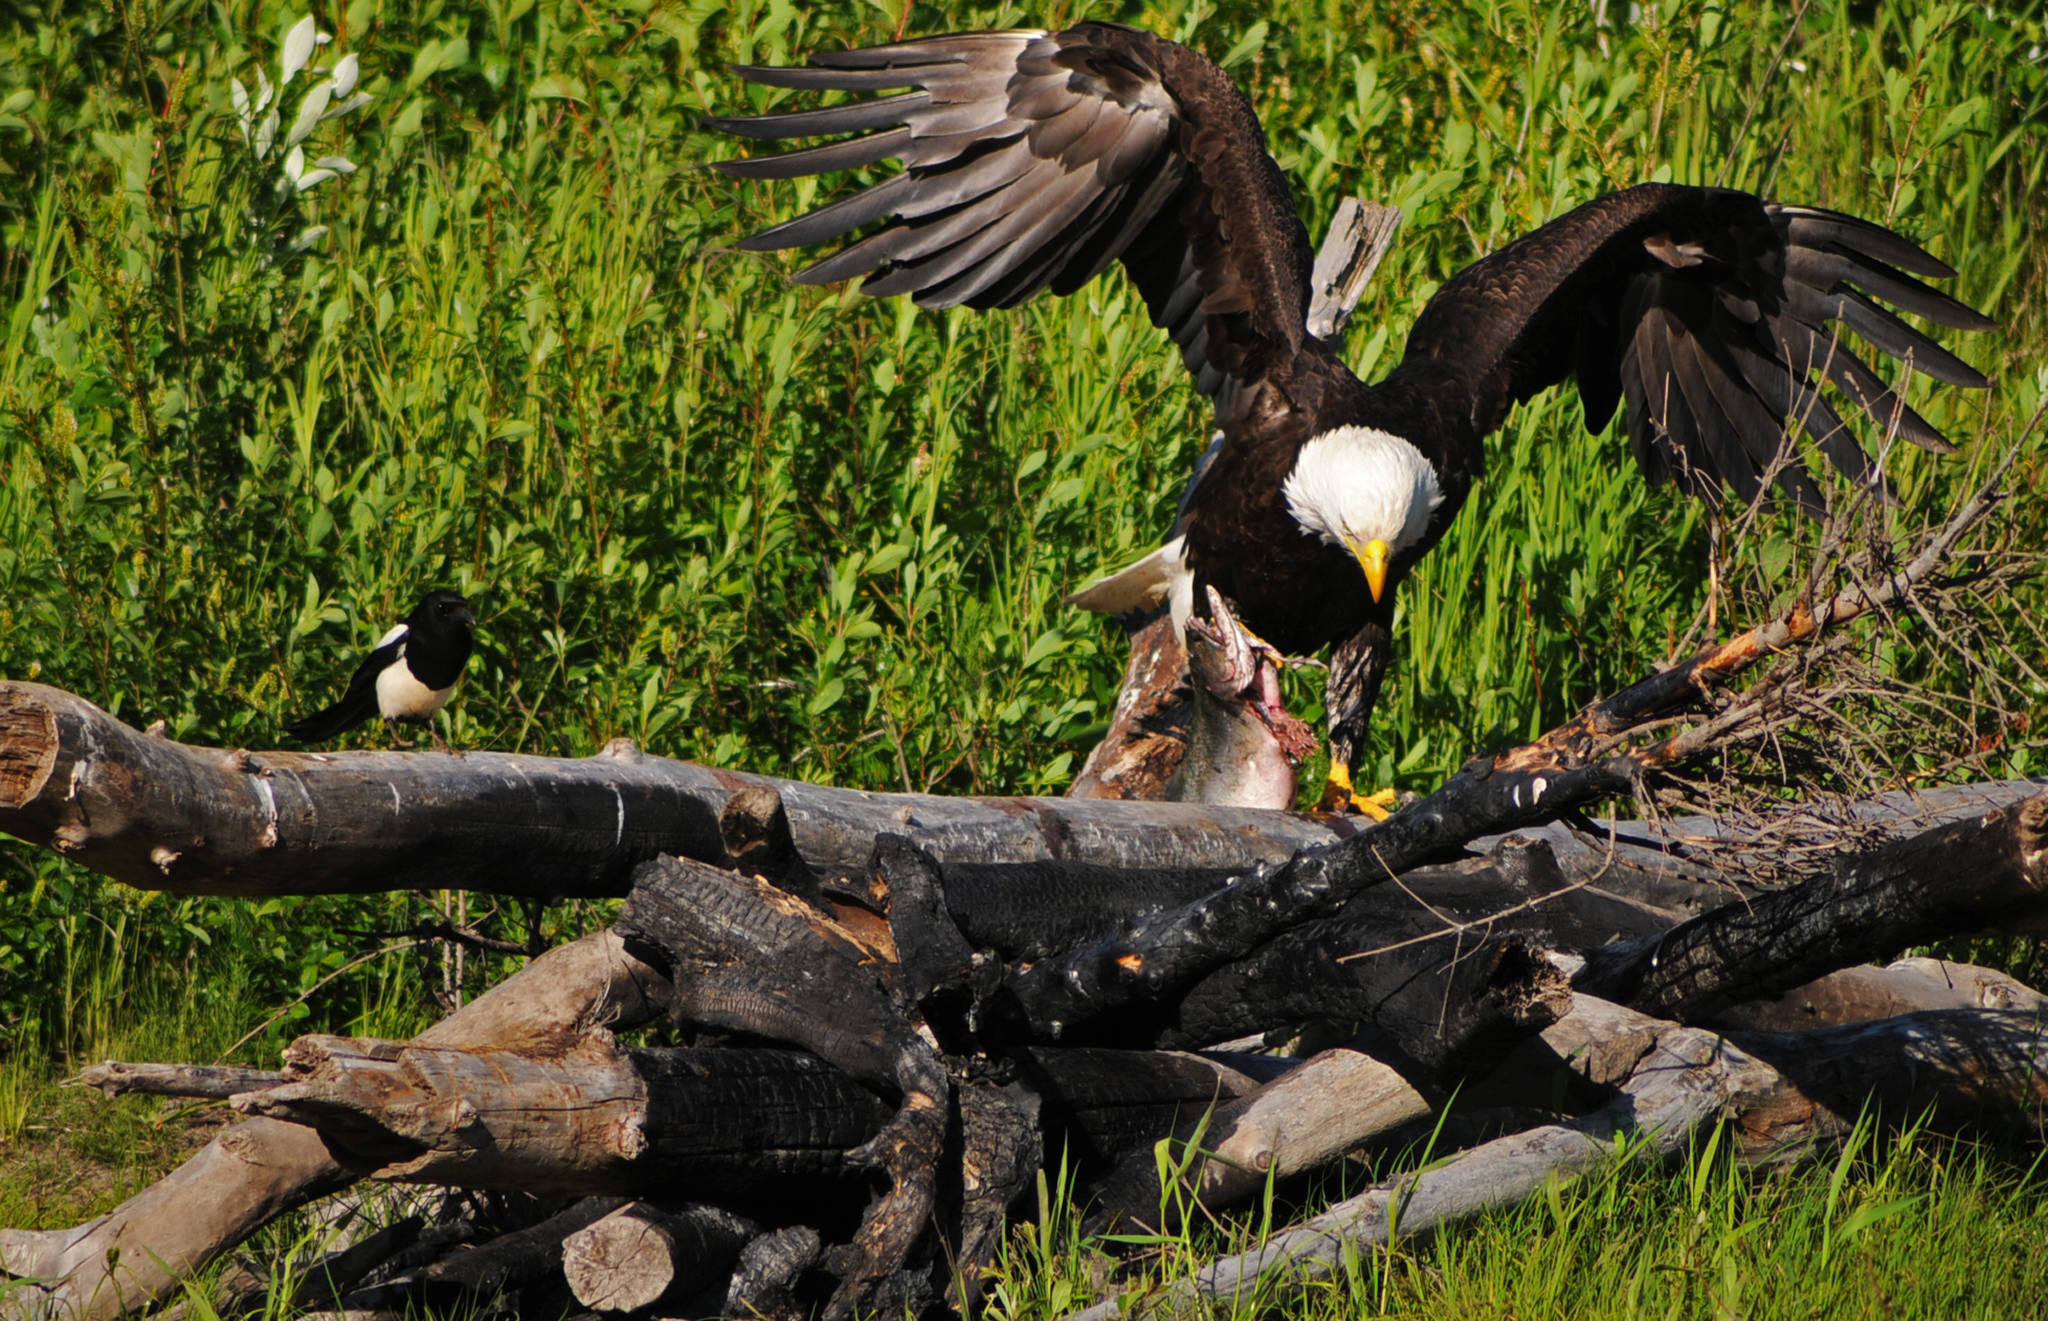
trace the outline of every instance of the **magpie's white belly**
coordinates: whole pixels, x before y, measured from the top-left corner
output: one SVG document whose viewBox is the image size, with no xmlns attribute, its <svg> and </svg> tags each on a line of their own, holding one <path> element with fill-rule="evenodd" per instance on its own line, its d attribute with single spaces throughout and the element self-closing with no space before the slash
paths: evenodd
<svg viewBox="0 0 2048 1321">
<path fill-rule="evenodd" d="M 417 679 L 402 659 L 386 668 L 377 676 L 376 689 L 380 714 L 387 720 L 424 720 L 430 718 L 444 706 L 454 688 L 431 689 Z"/>
</svg>

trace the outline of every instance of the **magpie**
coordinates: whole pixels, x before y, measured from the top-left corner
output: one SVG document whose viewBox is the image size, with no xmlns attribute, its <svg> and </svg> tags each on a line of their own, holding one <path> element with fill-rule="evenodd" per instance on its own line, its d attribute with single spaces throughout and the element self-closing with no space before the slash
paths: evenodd
<svg viewBox="0 0 2048 1321">
<path fill-rule="evenodd" d="M 405 620 L 390 630 L 356 669 L 342 697 L 335 704 L 286 726 L 287 735 L 302 742 L 325 741 L 368 720 L 373 715 L 381 715 L 389 732 L 397 721 L 429 722 L 447 702 L 470 655 L 475 619 L 466 600 L 453 591 L 437 590 L 428 593 Z M 435 747 L 446 750 L 437 728 L 433 732 Z"/>
</svg>

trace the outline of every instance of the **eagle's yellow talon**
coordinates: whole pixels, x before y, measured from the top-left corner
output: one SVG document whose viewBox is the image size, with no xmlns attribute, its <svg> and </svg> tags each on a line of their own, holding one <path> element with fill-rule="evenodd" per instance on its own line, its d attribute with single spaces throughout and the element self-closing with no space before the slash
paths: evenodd
<svg viewBox="0 0 2048 1321">
<path fill-rule="evenodd" d="M 1384 788 L 1362 797 L 1353 794 L 1350 804 L 1351 809 L 1369 817 L 1376 822 L 1388 819 L 1399 805 L 1398 794 L 1393 788 Z"/>
<path fill-rule="evenodd" d="M 1362 797 L 1356 793 L 1347 767 L 1333 762 L 1328 773 L 1328 781 L 1318 807 L 1319 812 L 1337 814 L 1357 812 L 1377 821 L 1385 821 L 1399 804 L 1395 789 L 1387 788 Z"/>
</svg>

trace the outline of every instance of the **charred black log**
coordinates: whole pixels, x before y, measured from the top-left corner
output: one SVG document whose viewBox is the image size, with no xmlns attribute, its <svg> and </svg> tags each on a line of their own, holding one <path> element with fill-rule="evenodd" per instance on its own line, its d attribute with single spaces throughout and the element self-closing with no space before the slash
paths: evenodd
<svg viewBox="0 0 2048 1321">
<path fill-rule="evenodd" d="M 872 952 L 817 911 L 763 881 L 672 857 L 642 867 L 616 929 L 649 951 L 673 983 L 675 1013 L 680 1021 L 798 1044 L 870 1085 L 893 1091 L 902 1099 L 895 1115 L 881 1132 L 857 1148 L 851 1158 L 886 1173 L 891 1187 L 871 1205 L 847 1259 L 834 1262 L 844 1281 L 827 1307 L 827 1316 L 846 1316 L 869 1298 L 874 1287 L 900 1270 L 932 1213 L 937 1168 L 951 1105 L 951 1081 L 931 1047 L 919 1036 L 873 969 Z"/>
<path fill-rule="evenodd" d="M 402 1315 L 412 1308 L 459 1309 L 499 1300 L 516 1315 L 533 1315 L 561 1309 L 569 1294 L 563 1271 L 563 1242 L 622 1205 L 621 1198 L 585 1198 L 538 1223 L 456 1251 L 382 1283 L 344 1295 L 335 1307 L 339 1312 L 386 1311 Z"/>
<path fill-rule="evenodd" d="M 726 867 L 763 878 L 819 907 L 824 903 L 817 876 L 797 849 L 789 817 L 780 794 L 768 783 L 754 783 L 741 786 L 726 802 L 719 816 L 720 839 L 726 855 L 722 862 Z"/>
<path fill-rule="evenodd" d="M 804 1273 L 814 1268 L 824 1253 L 819 1232 L 806 1226 L 792 1226 L 758 1237 L 741 1250 L 720 1314 L 732 1317 L 758 1317 L 768 1321 L 803 1321 L 809 1310 L 799 1305 L 797 1291 Z"/>
<path fill-rule="evenodd" d="M 2040 913 L 2048 904 L 2048 794 L 2007 809 L 1942 827 L 1839 863 L 1833 873 L 1786 890 L 1704 915 L 1658 937 L 1595 953 L 1577 980 L 1580 989 L 1662 1017 L 1685 1019 L 1710 1015 L 1743 1000 L 1779 993 L 1834 969 L 1897 953 L 1905 947 Z"/>
</svg>

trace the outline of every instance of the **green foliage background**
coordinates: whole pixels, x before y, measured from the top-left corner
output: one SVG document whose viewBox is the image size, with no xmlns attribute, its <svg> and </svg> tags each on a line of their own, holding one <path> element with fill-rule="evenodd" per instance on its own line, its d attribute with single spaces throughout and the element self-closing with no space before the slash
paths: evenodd
<svg viewBox="0 0 2048 1321">
<path fill-rule="evenodd" d="M 1657 3 L 1639 7 L 1460 0 L 1362 10 L 1353 4 L 896 5 L 360 1 L 316 11 L 374 99 L 306 144 L 359 168 L 299 193 L 239 131 L 229 85 L 270 75 L 297 7 L 237 0 L 127 0 L 109 6 L 23 2 L 0 37 L 0 674 L 54 683 L 189 741 L 270 747 L 286 718 L 327 700 L 355 654 L 431 585 L 454 585 L 478 603 L 485 648 L 452 712 L 465 746 L 577 755 L 624 734 L 663 754 L 863 787 L 1057 793 L 1105 720 L 1123 655 L 1114 627 L 1060 608 L 1065 591 L 1155 545 L 1208 423 L 1120 275 L 1011 315 L 939 314 L 786 283 L 796 259 L 735 253 L 733 239 L 814 200 L 815 185 L 739 186 L 701 167 L 741 146 L 703 131 L 702 116 L 772 104 L 722 69 L 910 32 L 1117 17 L 1195 43 L 1248 85 L 1315 233 L 1346 193 L 1393 202 L 1408 218 L 1352 329 L 1351 358 L 1368 375 L 1392 360 L 1419 305 L 1450 271 L 1593 193 L 1643 179 L 1730 183 L 1891 223 L 1962 269 L 1953 291 L 2009 326 L 1960 347 L 1999 379 L 1993 392 L 1917 391 L 1924 413 L 1970 447 L 1947 460 L 1898 453 L 1889 466 L 1909 505 L 1956 490 L 2044 398 L 2041 233 L 2048 108 L 2038 5 Z M 1376 720 L 1379 781 L 1424 789 L 1472 751 L 1530 733 L 1657 660 L 1695 625 L 1705 571 L 1703 514 L 1639 481 L 1617 436 L 1586 436 L 1566 395 L 1521 408 L 1494 443 L 1492 474 L 1403 600 L 1405 655 Z M 109 1043 L 125 968 L 166 979 L 173 1012 L 201 984 L 265 1010 L 321 986 L 291 1013 L 342 1026 L 424 1013 L 415 974 L 377 961 L 328 983 L 367 943 L 350 929 L 403 924 L 417 897 L 250 903 L 144 896 L 0 844 L 0 1026 L 18 1051 L 65 1058 Z M 2028 461 L 2014 537 L 2041 543 L 2040 464 Z M 1792 526 L 1752 553 L 1782 554 Z"/>
</svg>

